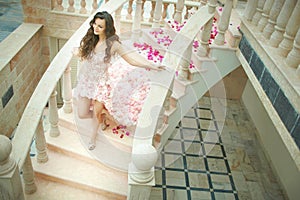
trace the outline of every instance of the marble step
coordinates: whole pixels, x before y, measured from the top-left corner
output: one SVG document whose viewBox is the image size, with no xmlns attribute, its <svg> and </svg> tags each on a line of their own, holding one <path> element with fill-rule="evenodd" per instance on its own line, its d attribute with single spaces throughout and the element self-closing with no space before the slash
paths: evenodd
<svg viewBox="0 0 300 200">
<path fill-rule="evenodd" d="M 91 162 L 86 162 L 91 158 L 83 159 L 79 159 L 73 154 L 69 154 L 61 152 L 50 147 L 48 150 L 48 156 L 49 160 L 45 163 L 37 163 L 36 158 L 32 156 L 32 162 L 33 168 L 35 172 L 35 176 L 42 178 L 50 182 L 55 182 L 79 189 L 88 191 L 93 192 L 106 197 L 114 197 L 114 199 L 125 199 L 127 192 L 128 186 L 127 173 L 116 170 L 101 164 L 95 164 Z"/>
</svg>

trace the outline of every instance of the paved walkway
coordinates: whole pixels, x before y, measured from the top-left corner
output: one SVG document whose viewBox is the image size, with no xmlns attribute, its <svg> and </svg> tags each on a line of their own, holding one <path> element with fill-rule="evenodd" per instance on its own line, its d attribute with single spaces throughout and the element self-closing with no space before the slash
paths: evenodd
<svg viewBox="0 0 300 200">
<path fill-rule="evenodd" d="M 0 43 L 23 22 L 23 11 L 21 3 L 21 0 L 0 0 Z"/>
</svg>

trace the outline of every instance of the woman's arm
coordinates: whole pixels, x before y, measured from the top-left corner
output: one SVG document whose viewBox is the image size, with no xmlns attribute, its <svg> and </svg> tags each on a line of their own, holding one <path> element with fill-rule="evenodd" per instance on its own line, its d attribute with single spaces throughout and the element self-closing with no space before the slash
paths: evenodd
<svg viewBox="0 0 300 200">
<path fill-rule="evenodd" d="M 120 43 L 116 41 L 115 41 L 112 47 L 112 52 L 115 52 L 119 54 L 125 61 L 134 66 L 148 69 L 159 70 L 164 70 L 165 68 L 165 66 L 160 65 L 156 65 L 153 63 L 152 63 L 134 50 L 132 49 L 128 49 L 123 45 Z"/>
</svg>

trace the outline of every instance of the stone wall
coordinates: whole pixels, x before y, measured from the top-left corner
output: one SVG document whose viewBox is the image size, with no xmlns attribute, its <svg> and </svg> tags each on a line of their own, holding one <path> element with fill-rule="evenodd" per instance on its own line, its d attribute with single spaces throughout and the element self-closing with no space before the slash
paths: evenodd
<svg viewBox="0 0 300 200">
<path fill-rule="evenodd" d="M 1 59 L 0 62 L 0 95 L 1 99 L 0 104 L 0 134 L 10 137 L 18 123 L 22 115 L 26 105 L 30 98 L 30 97 L 44 72 L 42 52 L 43 47 L 41 38 L 42 34 L 42 25 L 32 24 L 23 24 L 20 26 L 0 44 L 1 53 L 0 54 Z"/>
</svg>

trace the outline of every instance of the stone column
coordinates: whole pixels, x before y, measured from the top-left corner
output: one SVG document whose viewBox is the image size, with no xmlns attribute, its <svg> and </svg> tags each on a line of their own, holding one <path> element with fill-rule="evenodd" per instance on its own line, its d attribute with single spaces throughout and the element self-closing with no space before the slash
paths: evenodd
<svg viewBox="0 0 300 200">
<path fill-rule="evenodd" d="M 280 54 L 285 57 L 287 56 L 287 55 L 293 47 L 293 44 L 295 36 L 300 26 L 300 1 L 298 0 L 291 16 L 286 27 L 286 31 L 283 36 L 283 40 L 281 42 L 279 46 L 280 50 Z"/>
<path fill-rule="evenodd" d="M 299 57 L 300 53 L 300 30 L 299 28 L 295 38 L 292 50 L 289 53 L 286 60 L 286 63 L 289 67 L 296 68 L 298 67 L 298 71 L 299 73 L 300 56 Z"/>
<path fill-rule="evenodd" d="M 211 31 L 213 22 L 213 18 L 212 18 L 205 24 L 201 33 L 200 47 L 199 45 L 198 50 L 197 56 L 204 57 L 208 55 L 209 41 L 211 35 Z M 214 13 L 217 5 L 217 0 L 210 0 L 208 3 L 208 9 L 209 13 Z"/>
<path fill-rule="evenodd" d="M 150 144 L 141 143 L 133 146 L 132 161 L 129 165 L 129 189 L 127 199 L 138 200 L 142 200 L 149 199 L 151 191 L 151 187 L 155 185 L 154 178 L 154 166 L 157 160 L 158 156 L 156 149 Z"/>
<path fill-rule="evenodd" d="M 263 31 L 263 35 L 268 39 L 270 39 L 271 34 L 274 32 L 277 18 L 282 8 L 283 4 L 285 0 L 275 0 L 271 9 L 268 22 L 266 26 Z"/>
<path fill-rule="evenodd" d="M 225 39 L 225 33 L 227 30 L 229 25 L 229 21 L 230 19 L 231 13 L 233 6 L 233 0 L 226 0 L 224 8 L 222 14 L 218 23 L 218 33 L 214 41 L 215 44 L 220 45 L 224 45 Z"/>
<path fill-rule="evenodd" d="M 64 72 L 63 77 L 63 103 L 64 101 L 63 109 L 65 113 L 71 113 L 73 109 L 72 108 L 72 91 L 71 74 L 71 68 L 69 64 Z"/>
<path fill-rule="evenodd" d="M 176 22 L 181 23 L 182 21 L 182 13 L 184 6 L 184 1 L 186 0 L 177 0 L 175 12 L 174 17 L 174 21 L 178 21 Z"/>
<path fill-rule="evenodd" d="M 31 194 L 35 192 L 36 192 L 37 188 L 35 183 L 34 180 L 34 173 L 31 161 L 30 155 L 29 151 L 28 153 L 23 166 L 23 177 L 25 188 L 25 193 L 27 194 Z"/>
<path fill-rule="evenodd" d="M 135 41 L 139 40 L 139 35 L 141 27 L 141 23 L 142 7 L 142 2 L 143 4 L 142 0 L 136 0 L 136 7 L 133 23 L 132 30 L 133 32 L 132 39 Z"/>
<path fill-rule="evenodd" d="M 267 23 L 269 18 L 269 14 L 271 9 L 274 2 L 274 0 L 266 0 L 263 10 L 262 16 L 258 23 L 258 30 L 262 32 L 265 27 Z"/>
<path fill-rule="evenodd" d="M 16 162 L 11 158 L 12 146 L 11 141 L 6 136 L 2 135 L 0 135 L 0 199 L 7 200 L 23 200 L 25 199 L 24 195 L 18 166 Z"/>
<path fill-rule="evenodd" d="M 189 68 L 191 60 L 192 51 L 193 45 L 192 47 L 193 42 L 191 43 L 190 43 L 188 47 L 182 56 L 180 61 L 179 64 L 178 79 L 183 80 L 187 80 L 188 78 Z"/>
<path fill-rule="evenodd" d="M 42 163 L 44 163 L 48 161 L 47 149 L 46 145 L 46 141 L 44 131 L 43 123 L 42 119 L 41 119 L 36 130 L 35 142 L 36 146 L 37 154 L 37 162 Z"/>
<path fill-rule="evenodd" d="M 160 21 L 162 14 L 162 0 L 157 0 L 155 5 L 153 17 L 153 21 L 152 28 L 159 28 L 160 26 Z"/>
<path fill-rule="evenodd" d="M 81 0 L 80 4 L 81 6 L 79 13 L 82 14 L 86 14 L 87 12 L 86 5 L 86 1 L 85 0 Z"/>
<path fill-rule="evenodd" d="M 258 2 L 258 0 L 250 0 L 252 1 L 248 1 L 247 4 L 246 8 L 244 12 L 243 16 L 246 20 L 250 21 L 252 20 L 255 13 Z"/>
<path fill-rule="evenodd" d="M 274 47 L 278 47 L 279 43 L 282 41 L 286 26 L 291 15 L 293 11 L 292 7 L 293 8 L 295 7 L 296 3 L 297 0 L 286 0 L 277 19 L 276 23 L 275 30 L 272 34 L 270 40 L 270 45 Z"/>
<path fill-rule="evenodd" d="M 50 132 L 50 136 L 55 137 L 59 136 L 60 135 L 60 131 L 58 125 L 58 111 L 56 98 L 57 92 L 58 91 L 54 90 L 51 95 L 49 101 L 49 114 Z"/>
<path fill-rule="evenodd" d="M 254 25 L 257 25 L 259 20 L 260 20 L 262 15 L 263 9 L 265 2 L 265 0 L 258 0 L 258 2 L 257 6 L 256 11 L 253 17 L 252 22 Z"/>
</svg>

